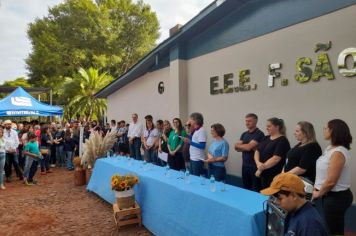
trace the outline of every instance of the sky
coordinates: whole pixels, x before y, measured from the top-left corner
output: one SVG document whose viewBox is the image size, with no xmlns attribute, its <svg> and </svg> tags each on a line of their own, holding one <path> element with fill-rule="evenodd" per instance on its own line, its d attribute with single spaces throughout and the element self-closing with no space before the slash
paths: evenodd
<svg viewBox="0 0 356 236">
<path fill-rule="evenodd" d="M 0 0 L 0 85 L 5 81 L 16 79 L 18 77 L 27 77 L 27 73 L 25 61 L 31 50 L 31 44 L 27 37 L 27 32 L 28 24 L 32 22 L 37 18 L 41 18 L 47 15 L 48 8 L 65 1 L 63 0 Z M 161 36 L 158 43 L 169 37 L 169 29 L 178 24 L 184 24 L 197 14 L 214 0 L 144 0 L 144 2 L 150 5 L 152 10 L 156 12 L 161 28 L 160 30 Z"/>
</svg>

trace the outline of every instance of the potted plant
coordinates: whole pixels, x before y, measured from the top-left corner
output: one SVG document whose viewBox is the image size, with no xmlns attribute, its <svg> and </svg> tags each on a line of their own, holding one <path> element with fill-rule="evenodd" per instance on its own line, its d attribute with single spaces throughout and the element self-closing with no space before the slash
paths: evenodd
<svg viewBox="0 0 356 236">
<path fill-rule="evenodd" d="M 112 190 L 114 190 L 115 191 L 116 201 L 119 208 L 121 209 L 133 207 L 135 206 L 135 196 L 133 188 L 139 181 L 138 177 L 134 175 L 129 174 L 121 176 L 118 174 L 116 174 L 112 176 L 111 180 L 111 184 Z"/>
<path fill-rule="evenodd" d="M 86 181 L 85 174 L 85 168 L 84 170 L 81 163 L 81 159 L 80 157 L 76 157 L 73 159 L 73 163 L 75 167 L 74 174 L 74 182 L 75 186 L 80 186 L 85 185 Z"/>
</svg>

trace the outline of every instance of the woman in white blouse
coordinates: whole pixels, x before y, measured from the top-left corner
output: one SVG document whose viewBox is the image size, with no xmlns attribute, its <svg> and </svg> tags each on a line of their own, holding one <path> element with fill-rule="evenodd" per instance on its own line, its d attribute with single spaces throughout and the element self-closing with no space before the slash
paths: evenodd
<svg viewBox="0 0 356 236">
<path fill-rule="evenodd" d="M 353 200 L 353 196 L 350 190 L 351 180 L 351 156 L 349 151 L 352 138 L 348 125 L 343 121 L 339 119 L 335 119 L 328 122 L 327 126 L 324 129 L 324 138 L 330 141 L 330 145 L 325 150 L 322 156 L 317 160 L 316 167 L 316 177 L 313 194 L 313 199 L 321 198 L 326 222 L 332 235 L 344 235 L 344 218 L 345 212 L 351 205 Z"/>
<path fill-rule="evenodd" d="M 146 118 L 146 129 L 143 134 L 142 136 L 142 140 L 144 152 L 144 157 L 147 162 L 152 162 L 156 164 L 157 149 L 156 149 L 155 145 L 157 141 L 158 137 L 158 131 L 155 127 L 151 117 L 150 115 L 149 118 Z"/>
</svg>

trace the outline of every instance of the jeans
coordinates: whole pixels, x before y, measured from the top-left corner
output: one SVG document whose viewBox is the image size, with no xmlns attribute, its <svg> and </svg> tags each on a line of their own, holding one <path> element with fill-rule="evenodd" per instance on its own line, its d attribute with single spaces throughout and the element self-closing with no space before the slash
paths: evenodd
<svg viewBox="0 0 356 236">
<path fill-rule="evenodd" d="M 212 164 L 209 164 L 209 176 L 207 177 L 211 177 L 211 175 L 213 175 L 216 181 L 224 181 L 226 178 L 226 168 L 224 167 L 219 167 Z"/>
<path fill-rule="evenodd" d="M 192 171 L 190 171 L 192 175 L 200 176 L 200 175 L 204 173 L 203 169 L 204 165 L 203 161 L 195 161 L 191 160 L 190 163 L 190 170 Z"/>
<path fill-rule="evenodd" d="M 6 157 L 5 153 L 0 153 L 0 185 L 4 184 L 3 183 L 4 169 Z"/>
<path fill-rule="evenodd" d="M 138 160 L 142 160 L 141 153 L 141 139 L 139 138 L 134 138 L 132 142 L 129 146 L 130 150 L 130 156 L 135 159 Z"/>
<path fill-rule="evenodd" d="M 37 169 L 38 165 L 38 160 L 33 159 L 32 164 L 30 168 L 28 180 L 28 182 L 33 182 L 33 177 L 34 177 L 36 172 L 38 168 Z"/>
<path fill-rule="evenodd" d="M 243 165 L 242 168 L 242 177 L 243 187 L 246 189 L 253 191 L 259 192 L 261 189 L 260 183 L 260 179 L 255 176 L 255 171 L 256 173 L 257 169 L 256 167 Z"/>
<path fill-rule="evenodd" d="M 144 159 L 148 162 L 156 164 L 157 162 L 156 158 L 157 154 L 155 153 L 158 151 L 152 148 L 149 149 L 145 150 L 144 153 Z"/>
<path fill-rule="evenodd" d="M 56 163 L 56 147 L 55 145 L 51 145 L 50 150 L 50 163 L 55 165 Z"/>
<path fill-rule="evenodd" d="M 25 178 L 26 177 L 28 180 L 29 176 L 30 168 L 31 168 L 33 160 L 34 160 L 34 158 L 27 156 L 25 156 L 25 161 L 24 174 L 23 172 Z"/>
<path fill-rule="evenodd" d="M 73 151 L 67 151 L 65 152 L 66 156 L 66 165 L 67 169 L 74 169 L 73 163 L 72 161 L 73 155 Z"/>
<path fill-rule="evenodd" d="M 50 152 L 46 155 L 43 154 L 42 157 L 43 155 L 43 159 L 41 159 L 40 164 L 41 168 L 41 172 L 49 171 L 50 167 Z M 41 149 L 48 149 L 45 147 L 41 147 Z"/>
<path fill-rule="evenodd" d="M 11 178 L 12 172 L 12 165 L 14 166 L 17 176 L 21 179 L 23 178 L 23 174 L 19 166 L 18 160 L 18 156 L 17 153 L 6 153 L 5 171 L 6 176 L 8 179 Z"/>
<path fill-rule="evenodd" d="M 64 145 L 59 145 L 57 146 L 56 147 L 56 156 L 57 162 L 60 167 L 64 167 L 65 163 L 64 154 L 65 156 L 64 151 Z"/>
<path fill-rule="evenodd" d="M 50 168 L 49 167 L 50 163 L 49 165 L 50 161 L 50 156 L 48 155 L 43 155 L 43 159 L 41 159 L 40 164 L 41 168 L 41 172 L 49 171 Z"/>
</svg>

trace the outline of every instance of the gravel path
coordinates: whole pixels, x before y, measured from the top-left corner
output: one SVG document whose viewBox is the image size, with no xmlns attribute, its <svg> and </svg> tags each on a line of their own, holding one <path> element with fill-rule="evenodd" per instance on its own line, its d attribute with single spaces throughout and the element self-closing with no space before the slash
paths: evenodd
<svg viewBox="0 0 356 236">
<path fill-rule="evenodd" d="M 20 181 L 16 180 L 10 183 L 6 183 L 6 190 L 0 190 L 0 236 L 17 235 L 77 235 L 114 235 L 135 235 L 146 236 L 151 235 L 144 227 L 132 226 L 128 226 L 117 232 L 113 218 L 112 206 L 94 194 L 86 191 L 85 186 L 74 186 L 74 173 L 61 168 L 53 168 L 54 172 L 46 175 L 39 175 L 39 171 L 35 174 L 39 185 L 30 186 L 26 186 Z"/>
</svg>

